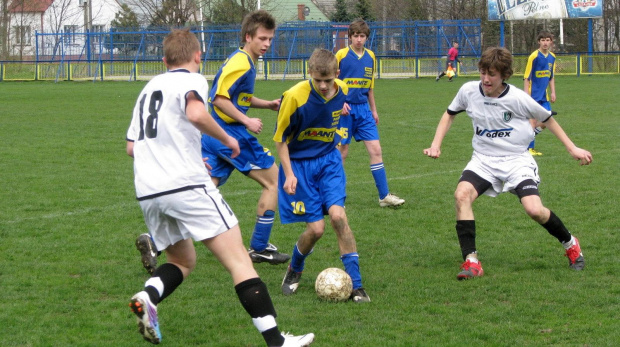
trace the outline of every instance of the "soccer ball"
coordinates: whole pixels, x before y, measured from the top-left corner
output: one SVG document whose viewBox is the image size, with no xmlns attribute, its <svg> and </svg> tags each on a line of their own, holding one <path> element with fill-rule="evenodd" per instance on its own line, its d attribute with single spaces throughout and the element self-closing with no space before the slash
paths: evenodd
<svg viewBox="0 0 620 347">
<path fill-rule="evenodd" d="M 327 268 L 318 275 L 315 284 L 315 290 L 319 298 L 323 300 L 337 302 L 349 300 L 352 290 L 352 281 L 350 276 L 343 270 L 339 268 Z"/>
</svg>

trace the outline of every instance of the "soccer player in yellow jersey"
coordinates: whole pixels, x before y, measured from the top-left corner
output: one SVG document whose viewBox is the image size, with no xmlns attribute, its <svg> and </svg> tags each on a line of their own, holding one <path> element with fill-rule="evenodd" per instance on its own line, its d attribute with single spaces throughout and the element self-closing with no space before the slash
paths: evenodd
<svg viewBox="0 0 620 347">
<path fill-rule="evenodd" d="M 343 135 L 339 148 L 344 162 L 348 155 L 349 145 L 353 137 L 357 141 L 363 141 L 370 157 L 370 169 L 378 191 L 380 207 L 395 207 L 404 204 L 405 200 L 395 195 L 390 193 L 383 161 L 382 153 L 377 126 L 379 122 L 379 118 L 376 107 L 374 95 L 374 76 L 376 69 L 376 61 L 374 53 L 364 46 L 370 33 L 370 28 L 364 20 L 356 20 L 350 24 L 348 31 L 350 46 L 339 50 L 336 54 L 340 71 L 338 78 L 345 82 L 349 89 L 347 97 L 347 103 L 350 108 L 350 116 L 341 118 L 340 129 Z"/>
<path fill-rule="evenodd" d="M 554 77 L 555 71 L 555 56 L 550 50 L 553 44 L 553 35 L 547 31 L 543 31 L 538 34 L 538 39 L 539 49 L 535 51 L 529 56 L 524 75 L 524 90 L 529 94 L 542 106 L 547 110 L 551 110 L 550 102 L 554 103 L 556 99 L 555 81 Z M 545 127 L 543 123 L 532 120 L 531 122 L 536 134 L 540 133 Z M 532 155 L 539 156 L 543 154 L 535 149 L 535 139 L 528 145 L 528 149 Z"/>
</svg>

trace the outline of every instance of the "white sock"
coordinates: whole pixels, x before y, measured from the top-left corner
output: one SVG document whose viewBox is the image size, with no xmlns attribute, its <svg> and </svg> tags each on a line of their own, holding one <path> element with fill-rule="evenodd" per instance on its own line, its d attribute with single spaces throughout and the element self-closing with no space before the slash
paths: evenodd
<svg viewBox="0 0 620 347">
<path fill-rule="evenodd" d="M 573 246 L 575 242 L 574 243 L 574 238 L 571 234 L 571 239 L 567 242 L 562 243 L 563 247 L 567 250 Z"/>
</svg>

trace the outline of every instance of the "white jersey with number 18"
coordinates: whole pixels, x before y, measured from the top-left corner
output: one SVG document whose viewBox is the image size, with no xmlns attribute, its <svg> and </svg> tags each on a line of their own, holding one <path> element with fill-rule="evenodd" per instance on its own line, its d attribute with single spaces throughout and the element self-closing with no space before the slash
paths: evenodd
<svg viewBox="0 0 620 347">
<path fill-rule="evenodd" d="M 134 108 L 132 120 L 125 139 L 134 142 L 134 167 L 136 194 L 139 200 L 192 187 L 203 186 L 211 182 L 201 156 L 201 132 L 190 123 L 185 112 L 187 94 L 193 92 L 205 102 L 208 94 L 208 83 L 202 75 L 181 69 L 161 74 L 149 81 L 140 94 Z"/>
</svg>

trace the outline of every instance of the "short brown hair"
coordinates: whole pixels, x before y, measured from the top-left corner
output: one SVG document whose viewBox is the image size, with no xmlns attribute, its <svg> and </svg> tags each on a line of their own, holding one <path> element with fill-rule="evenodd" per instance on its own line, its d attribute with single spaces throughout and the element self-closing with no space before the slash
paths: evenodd
<svg viewBox="0 0 620 347">
<path fill-rule="evenodd" d="M 264 10 L 257 10 L 252 12 L 251 12 L 245 16 L 242 23 L 241 34 L 241 42 L 242 44 L 246 42 L 246 35 L 248 34 L 252 37 L 254 37 L 260 25 L 267 30 L 274 30 L 276 27 L 276 22 L 274 17 L 268 12 Z"/>
<path fill-rule="evenodd" d="M 539 33 L 537 37 L 537 41 L 539 41 L 544 38 L 549 38 L 552 40 L 554 39 L 554 35 L 550 32 L 545 30 Z"/>
<path fill-rule="evenodd" d="M 365 21 L 361 19 L 357 19 L 350 24 L 348 30 L 348 36 L 351 37 L 355 34 L 358 33 L 364 34 L 368 37 L 370 34 L 370 29 L 368 25 Z"/>
<path fill-rule="evenodd" d="M 190 62 L 193 58 L 195 53 L 200 50 L 200 44 L 195 34 L 191 33 L 188 27 L 184 29 L 174 29 L 167 35 L 163 41 L 163 46 L 164 56 L 166 63 L 171 66 L 178 66 Z"/>
<path fill-rule="evenodd" d="M 335 75 L 337 75 L 338 69 L 338 62 L 334 54 L 330 51 L 326 49 L 320 48 L 316 48 L 313 52 L 311 56 L 308 61 L 308 69 L 309 73 L 317 73 L 322 76 L 326 76 L 333 73 Z"/>
<path fill-rule="evenodd" d="M 485 50 L 482 54 L 480 59 L 478 65 L 479 70 L 483 70 L 488 71 L 491 69 L 495 70 L 501 75 L 502 79 L 506 80 L 512 76 L 513 72 L 512 66 L 513 58 L 511 53 L 506 48 L 500 47 L 490 47 Z"/>
</svg>

